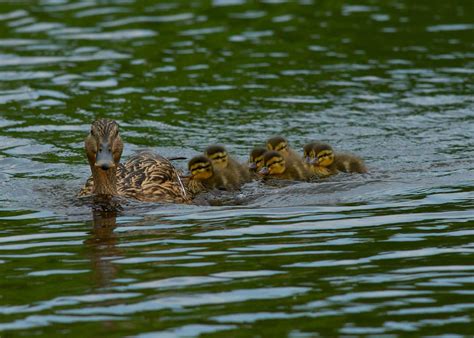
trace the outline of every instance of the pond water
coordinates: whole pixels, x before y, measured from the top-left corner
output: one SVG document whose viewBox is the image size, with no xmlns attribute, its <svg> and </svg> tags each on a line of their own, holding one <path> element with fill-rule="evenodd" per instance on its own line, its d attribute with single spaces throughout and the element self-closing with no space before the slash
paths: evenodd
<svg viewBox="0 0 474 338">
<path fill-rule="evenodd" d="M 452 334 L 474 335 L 474 46 L 473 1 L 409 0 L 292 1 L 276 0 L 151 1 L 127 0 L 45 0 L 37 1 L 2 1 L 0 7 L 0 330 L 4 336 L 139 337 L 209 336 L 246 337 L 380 336 Z M 119 213 L 93 213 L 90 205 L 75 196 L 89 174 L 82 143 L 92 121 L 102 116 L 119 121 L 127 156 L 142 148 L 151 148 L 164 155 L 194 156 L 211 143 L 222 143 L 243 162 L 251 148 L 273 134 L 284 134 L 298 152 L 307 140 L 320 139 L 364 157 L 371 172 L 366 175 L 342 174 L 320 182 L 277 187 L 251 183 L 239 193 L 223 198 L 219 206 L 142 204 L 131 202 Z"/>
</svg>

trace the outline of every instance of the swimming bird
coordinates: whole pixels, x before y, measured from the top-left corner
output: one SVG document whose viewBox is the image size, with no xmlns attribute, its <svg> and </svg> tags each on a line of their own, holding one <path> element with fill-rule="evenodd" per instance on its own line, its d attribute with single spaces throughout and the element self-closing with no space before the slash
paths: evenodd
<svg viewBox="0 0 474 338">
<path fill-rule="evenodd" d="M 122 164 L 120 160 L 123 149 L 123 144 L 119 132 L 119 125 L 114 120 L 100 119 L 92 123 L 90 132 L 85 141 L 85 150 L 92 174 L 80 192 L 78 196 L 95 195 L 120 196 L 148 202 L 165 202 L 184 203 L 189 201 L 190 197 L 183 184 L 178 172 L 166 158 L 150 151 L 143 151 L 136 154 Z"/>
<path fill-rule="evenodd" d="M 339 171 L 361 173 L 366 173 L 367 169 L 363 160 L 355 155 L 347 153 L 335 153 L 329 144 L 320 142 L 312 142 L 305 145 L 303 149 L 304 151 L 304 157 L 314 174 L 320 177 L 326 177 L 338 173 Z"/>
<path fill-rule="evenodd" d="M 186 183 L 188 190 L 194 196 L 202 192 L 214 189 L 223 186 L 223 182 L 219 175 L 215 175 L 214 169 L 212 163 L 210 159 L 203 155 L 199 155 L 192 158 L 188 163 L 188 167 L 190 174 L 186 181 Z"/>
<path fill-rule="evenodd" d="M 291 180 L 305 180 L 309 179 L 313 175 L 305 168 L 301 169 L 299 166 L 294 163 L 292 159 L 285 158 L 280 152 L 276 151 L 267 151 L 264 155 L 263 159 L 264 163 L 263 168 L 258 172 L 265 177 L 269 177 L 273 178 Z"/>
<path fill-rule="evenodd" d="M 304 173 L 307 169 L 307 166 L 298 153 L 290 147 L 288 141 L 284 137 L 280 136 L 275 136 L 267 140 L 266 145 L 267 149 L 280 152 L 283 156 L 287 162 L 290 161 L 291 165 L 296 169 Z"/>
<path fill-rule="evenodd" d="M 224 188 L 227 190 L 233 190 L 238 189 L 245 183 L 250 182 L 250 174 L 247 168 L 231 157 L 223 146 L 219 145 L 212 145 L 207 147 L 204 153 L 211 160 L 215 173 L 222 179 Z"/>
</svg>

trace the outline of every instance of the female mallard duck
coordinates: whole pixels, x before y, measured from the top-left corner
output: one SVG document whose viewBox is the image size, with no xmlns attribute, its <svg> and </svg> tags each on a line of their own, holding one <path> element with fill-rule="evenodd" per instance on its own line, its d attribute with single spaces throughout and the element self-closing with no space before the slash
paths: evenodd
<svg viewBox="0 0 474 338">
<path fill-rule="evenodd" d="M 248 167 L 250 172 L 253 174 L 255 174 L 259 172 L 263 166 L 263 157 L 266 151 L 267 151 L 265 148 L 261 147 L 257 147 L 252 150 L 250 154 Z"/>
<path fill-rule="evenodd" d="M 267 140 L 266 145 L 267 149 L 271 151 L 276 151 L 281 153 L 287 162 L 290 161 L 291 165 L 296 168 L 302 172 L 308 171 L 307 170 L 306 166 L 300 155 L 295 151 L 289 147 L 288 141 L 284 137 L 280 136 L 276 136 Z"/>
<path fill-rule="evenodd" d="M 293 159 L 286 159 L 280 152 L 274 151 L 267 151 L 264 155 L 263 162 L 264 160 L 264 166 L 258 173 L 264 176 L 269 176 L 273 178 L 291 180 L 305 180 L 309 179 L 312 175 L 308 170 L 303 167 L 302 169 L 291 160 Z"/>
<path fill-rule="evenodd" d="M 330 145 L 322 142 L 312 142 L 304 146 L 304 157 L 314 174 L 321 177 L 329 176 L 337 173 L 340 171 L 347 172 L 366 173 L 367 169 L 362 159 L 352 154 L 344 153 L 335 153 Z"/>
<path fill-rule="evenodd" d="M 224 188 L 227 190 L 239 189 L 243 184 L 250 181 L 250 174 L 246 168 L 234 159 L 228 155 L 227 150 L 223 146 L 217 145 L 212 145 L 205 149 L 205 154 L 212 162 L 213 167 L 216 175 L 217 174 L 220 176 L 224 183 Z"/>
<path fill-rule="evenodd" d="M 150 202 L 170 202 L 181 203 L 188 202 L 190 199 L 183 185 L 178 172 L 168 160 L 161 156 L 150 151 L 141 152 L 128 159 L 124 164 L 120 163 L 123 145 L 119 132 L 119 126 L 114 120 L 100 119 L 92 123 L 91 130 L 85 141 L 85 148 L 92 175 L 80 192 L 80 196 L 95 194 L 100 195 L 115 195 Z"/>
<path fill-rule="evenodd" d="M 188 167 L 190 174 L 187 180 L 186 184 L 188 189 L 193 196 L 199 193 L 223 186 L 223 182 L 219 175 L 215 174 L 213 166 L 211 160 L 205 156 L 201 155 L 192 158 L 188 163 Z"/>
</svg>

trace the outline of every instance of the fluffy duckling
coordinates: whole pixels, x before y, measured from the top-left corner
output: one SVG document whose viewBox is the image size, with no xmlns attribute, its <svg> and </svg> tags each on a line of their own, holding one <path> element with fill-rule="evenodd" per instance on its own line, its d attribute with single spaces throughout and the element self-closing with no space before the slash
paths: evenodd
<svg viewBox="0 0 474 338">
<path fill-rule="evenodd" d="M 308 170 L 303 167 L 303 170 L 298 166 L 293 163 L 291 159 L 286 159 L 280 152 L 276 151 L 267 151 L 264 155 L 263 159 L 264 163 L 263 168 L 259 172 L 259 174 L 268 177 L 268 176 L 273 178 L 291 180 L 306 180 L 310 178 L 311 174 Z"/>
<path fill-rule="evenodd" d="M 223 146 L 219 145 L 212 145 L 205 149 L 205 154 L 212 162 L 214 169 L 215 173 L 219 175 L 223 182 L 224 188 L 227 190 L 239 189 L 243 184 L 250 181 L 250 174 L 246 168 L 230 156 L 227 151 Z"/>
<path fill-rule="evenodd" d="M 220 175 L 215 175 L 214 169 L 211 160 L 205 156 L 201 155 L 192 158 L 188 163 L 188 167 L 190 175 L 186 183 L 188 189 L 193 196 L 198 194 L 198 193 L 217 188 L 223 185 L 223 183 L 219 176 Z"/>
<path fill-rule="evenodd" d="M 362 159 L 354 155 L 346 153 L 335 153 L 330 145 L 322 142 L 312 142 L 304 146 L 304 157 L 314 174 L 323 177 L 329 176 L 337 173 L 340 171 L 347 172 L 366 173 L 367 169 Z"/>
<path fill-rule="evenodd" d="M 90 132 L 85 141 L 85 149 L 92 175 L 81 190 L 79 196 L 93 195 L 120 196 L 150 202 L 169 202 L 180 203 L 187 202 L 191 199 L 182 182 L 178 172 L 168 160 L 161 156 L 149 151 L 141 152 L 131 157 L 124 164 L 120 163 L 123 145 L 119 132 L 119 126 L 114 120 L 100 119 L 92 123 Z"/>
<path fill-rule="evenodd" d="M 286 160 L 291 162 L 292 166 L 299 169 L 301 171 L 306 171 L 307 169 L 305 164 L 298 153 L 289 147 L 288 141 L 284 137 L 280 136 L 276 136 L 267 140 L 266 145 L 267 149 L 271 151 L 276 151 L 281 153 Z"/>
<path fill-rule="evenodd" d="M 259 172 L 263 166 L 264 163 L 263 160 L 264 155 L 267 150 L 265 148 L 261 147 L 257 147 L 252 150 L 250 154 L 248 167 L 250 172 L 253 174 L 255 174 Z"/>
</svg>

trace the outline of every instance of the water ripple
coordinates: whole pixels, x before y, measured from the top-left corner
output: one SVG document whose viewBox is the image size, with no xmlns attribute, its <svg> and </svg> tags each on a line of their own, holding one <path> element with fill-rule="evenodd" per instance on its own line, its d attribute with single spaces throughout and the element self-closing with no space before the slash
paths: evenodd
<svg viewBox="0 0 474 338">
<path fill-rule="evenodd" d="M 443 333 L 472 336 L 474 242 L 473 237 L 474 181 L 472 117 L 473 103 L 472 1 L 433 4 L 430 0 L 385 2 L 378 0 L 355 3 L 273 0 L 255 2 L 238 0 L 143 2 L 135 0 L 109 1 L 43 0 L 32 6 L 13 1 L 0 3 L 0 217 L 1 333 L 48 336 L 52 332 L 96 336 L 211 336 L 431 336 Z M 103 117 L 117 119 L 124 144 L 123 160 L 139 149 L 150 148 L 165 156 L 191 158 L 213 143 L 224 144 L 234 157 L 245 164 L 251 148 L 280 133 L 298 153 L 309 140 L 328 141 L 336 151 L 354 152 L 366 161 L 369 174 L 341 174 L 311 182 L 278 185 L 252 181 L 237 192 L 213 192 L 200 196 L 195 206 L 124 201 L 120 213 L 95 211 L 94 198 L 77 198 L 76 194 L 90 173 L 84 153 L 84 140 L 94 119 Z M 187 173 L 185 159 L 172 162 Z"/>
</svg>

